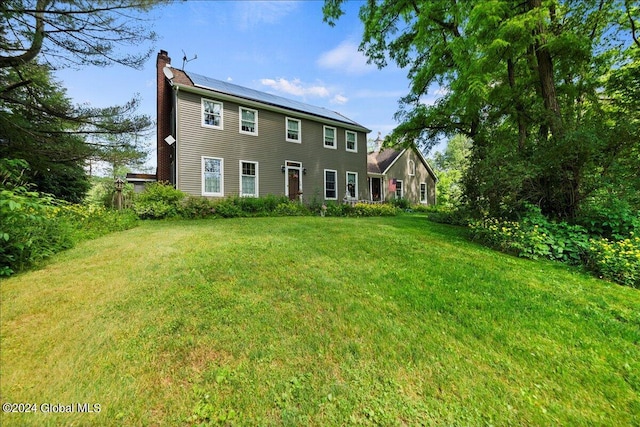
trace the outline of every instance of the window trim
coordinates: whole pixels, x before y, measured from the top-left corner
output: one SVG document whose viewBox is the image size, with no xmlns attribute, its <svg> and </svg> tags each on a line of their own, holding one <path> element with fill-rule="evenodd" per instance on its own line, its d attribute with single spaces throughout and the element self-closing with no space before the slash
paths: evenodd
<svg viewBox="0 0 640 427">
<path fill-rule="evenodd" d="M 239 197 L 259 197 L 259 162 L 255 161 L 243 160 L 239 160 Z M 254 164 L 255 166 L 255 194 L 243 193 L 242 180 L 243 176 L 245 176 L 243 173 L 243 163 Z"/>
<path fill-rule="evenodd" d="M 426 182 L 421 182 L 420 185 L 420 203 L 424 204 L 428 204 L 428 187 Z M 424 200 L 422 197 L 422 189 L 424 185 Z"/>
<path fill-rule="evenodd" d="M 358 151 L 357 132 L 348 130 L 345 130 L 345 147 L 346 151 L 351 152 L 357 153 Z M 349 133 L 354 135 L 354 149 L 349 149 L 348 144 L 349 144 L 348 137 Z"/>
<path fill-rule="evenodd" d="M 257 136 L 258 136 L 258 110 L 245 107 L 241 106 L 239 106 L 239 133 L 248 135 Z M 242 112 L 243 110 L 250 111 L 255 113 L 255 123 L 254 121 L 255 131 L 253 132 L 247 131 L 242 129 L 242 123 L 243 121 L 242 116 Z"/>
<path fill-rule="evenodd" d="M 213 99 L 201 97 L 201 126 L 206 128 L 213 129 L 224 130 L 224 106 L 222 101 L 218 101 Z M 220 125 L 218 126 L 207 124 L 205 122 L 205 102 L 209 102 L 220 105 Z"/>
<path fill-rule="evenodd" d="M 220 197 L 224 197 L 224 160 L 225 159 L 211 156 L 202 156 L 201 161 L 201 176 L 202 186 L 201 190 L 203 196 Z M 220 161 L 220 192 L 205 192 L 206 185 L 205 172 L 205 163 L 207 159 Z"/>
<path fill-rule="evenodd" d="M 397 199 L 398 197 L 398 184 L 400 184 L 400 197 L 398 198 L 404 198 L 404 180 L 398 179 L 396 179 L 396 189 L 394 193 L 394 195 Z"/>
<path fill-rule="evenodd" d="M 337 128 L 325 125 L 323 125 L 323 147 L 329 149 L 337 149 Z M 326 131 L 327 129 L 331 129 L 334 131 L 333 144 L 332 146 L 326 144 Z"/>
<path fill-rule="evenodd" d="M 290 117 L 285 117 L 285 140 L 288 142 L 296 143 L 301 144 L 302 142 L 302 121 L 299 119 L 294 118 Z M 289 138 L 289 130 L 288 125 L 289 121 L 293 121 L 298 123 L 298 139 L 293 139 Z"/>
<path fill-rule="evenodd" d="M 345 195 L 348 201 L 349 200 L 357 200 L 358 198 L 359 191 L 358 184 L 358 172 L 348 171 L 346 171 L 345 179 L 346 177 L 345 186 Z M 355 175 L 355 187 L 354 196 L 351 196 L 348 194 L 349 174 L 351 174 Z"/>
<path fill-rule="evenodd" d="M 324 169 L 324 174 L 323 172 L 324 180 L 324 199 L 327 200 L 337 200 L 338 198 L 338 175 L 337 170 L 328 169 Z M 327 197 L 327 172 L 333 172 L 334 174 L 334 188 L 333 190 L 335 194 L 335 197 Z"/>
</svg>

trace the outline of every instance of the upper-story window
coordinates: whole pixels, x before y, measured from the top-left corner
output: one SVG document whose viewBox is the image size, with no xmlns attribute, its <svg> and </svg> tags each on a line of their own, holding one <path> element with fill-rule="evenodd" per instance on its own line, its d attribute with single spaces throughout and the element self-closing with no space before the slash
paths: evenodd
<svg viewBox="0 0 640 427">
<path fill-rule="evenodd" d="M 202 126 L 219 129 L 223 129 L 223 104 L 220 102 L 202 98 Z"/>
<path fill-rule="evenodd" d="M 327 148 L 337 149 L 336 134 L 336 128 L 325 126 L 324 127 L 324 147 Z"/>
<path fill-rule="evenodd" d="M 239 107 L 240 119 L 240 133 L 250 134 L 253 135 L 258 135 L 258 112 L 259 111 L 242 107 Z"/>
<path fill-rule="evenodd" d="M 354 132 L 350 131 L 346 131 L 346 150 L 348 151 L 357 152 L 357 134 Z"/>
<path fill-rule="evenodd" d="M 408 175 L 411 176 L 415 176 L 416 170 L 415 162 L 412 160 L 408 160 Z"/>
<path fill-rule="evenodd" d="M 286 141 L 292 142 L 301 143 L 301 121 L 297 119 L 286 118 Z"/>
</svg>

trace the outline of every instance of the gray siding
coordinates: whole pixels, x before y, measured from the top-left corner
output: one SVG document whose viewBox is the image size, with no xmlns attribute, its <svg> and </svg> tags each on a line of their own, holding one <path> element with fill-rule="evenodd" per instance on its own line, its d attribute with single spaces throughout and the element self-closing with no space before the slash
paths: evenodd
<svg viewBox="0 0 640 427">
<path fill-rule="evenodd" d="M 178 117 L 176 142 L 177 158 L 177 188 L 191 195 L 202 195 L 202 156 L 224 158 L 224 196 L 240 194 L 240 160 L 258 162 L 258 184 L 260 197 L 269 194 L 284 195 L 286 176 L 281 170 L 286 161 L 300 162 L 307 172 L 302 177 L 303 200 L 308 203 L 314 198 L 320 201 L 324 200 L 324 169 L 336 170 L 338 177 L 338 197 L 342 198 L 345 193 L 347 171 L 358 172 L 358 198 L 368 198 L 366 132 L 357 132 L 358 153 L 346 152 L 345 129 L 328 123 L 337 129 L 337 150 L 323 148 L 323 122 L 299 117 L 294 113 L 287 115 L 246 105 L 250 109 L 258 110 L 258 136 L 244 134 L 239 131 L 239 104 L 226 100 L 218 100 L 213 96 L 204 98 L 223 102 L 223 130 L 209 128 L 201 126 L 201 95 L 179 90 L 177 102 Z M 301 143 L 286 142 L 286 116 L 301 120 Z"/>
<path fill-rule="evenodd" d="M 435 181 L 417 154 L 412 150 L 408 148 L 397 160 L 388 171 L 385 178 L 384 190 L 388 200 L 392 199 L 396 195 L 388 193 L 388 186 L 389 180 L 394 178 L 403 181 L 403 197 L 414 204 L 420 203 L 420 183 L 427 183 L 427 204 L 431 205 L 435 204 L 436 190 L 436 185 Z M 415 161 L 415 175 L 410 177 L 409 173 L 409 160 Z"/>
</svg>

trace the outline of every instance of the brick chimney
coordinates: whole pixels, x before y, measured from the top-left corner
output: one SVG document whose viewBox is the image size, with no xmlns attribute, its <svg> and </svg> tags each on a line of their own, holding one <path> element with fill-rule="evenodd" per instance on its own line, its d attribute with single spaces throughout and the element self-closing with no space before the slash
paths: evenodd
<svg viewBox="0 0 640 427">
<path fill-rule="evenodd" d="M 167 66 L 171 66 L 171 60 L 166 50 L 160 50 L 157 57 L 156 67 L 157 69 L 157 170 L 156 174 L 158 182 L 168 181 L 174 184 L 173 167 L 174 158 L 173 154 L 175 145 L 170 145 L 164 140 L 167 136 L 172 135 L 172 91 L 170 83 L 164 73 L 163 69 Z"/>
</svg>

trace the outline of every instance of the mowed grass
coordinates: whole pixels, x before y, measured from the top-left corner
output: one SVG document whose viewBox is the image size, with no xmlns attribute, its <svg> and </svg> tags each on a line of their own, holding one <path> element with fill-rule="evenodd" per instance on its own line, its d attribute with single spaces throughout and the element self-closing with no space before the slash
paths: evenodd
<svg viewBox="0 0 640 427">
<path fill-rule="evenodd" d="M 595 279 L 564 266 L 509 257 L 468 242 L 461 229 L 431 223 L 422 217 L 409 215 L 393 218 L 268 218 L 144 223 L 141 227 L 84 243 L 60 255 L 42 269 L 1 281 L 0 401 L 36 404 L 37 413 L 0 413 L 0 425 L 447 425 L 640 425 L 640 291 Z M 58 404 L 73 405 L 74 413 L 43 413 Z M 99 404 L 100 412 L 78 413 L 77 404 Z"/>
</svg>

